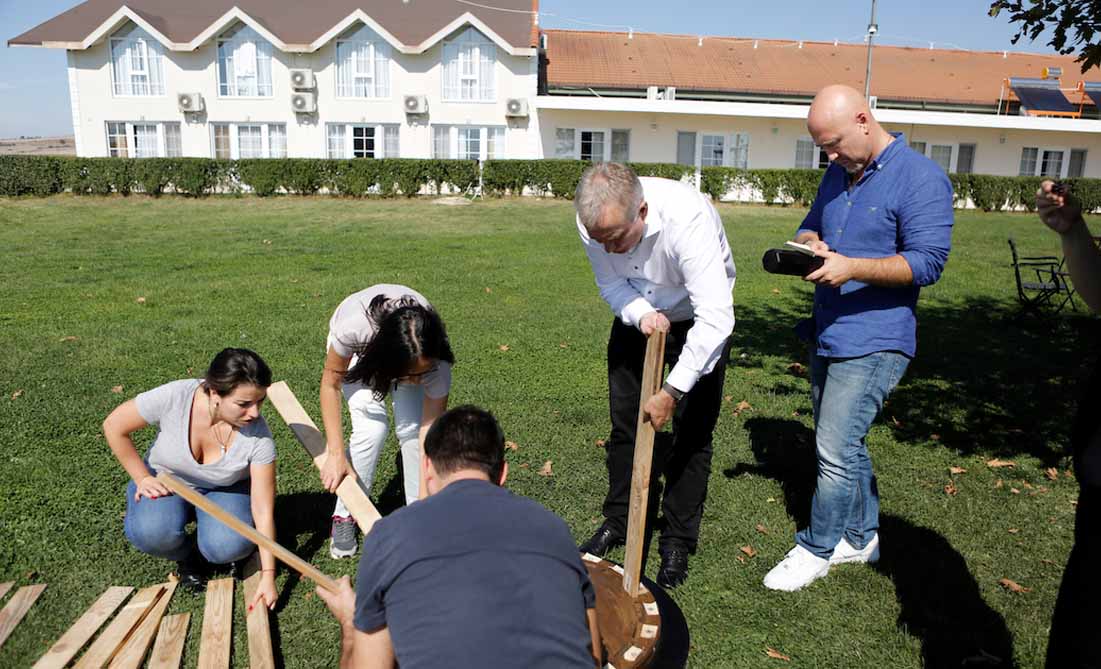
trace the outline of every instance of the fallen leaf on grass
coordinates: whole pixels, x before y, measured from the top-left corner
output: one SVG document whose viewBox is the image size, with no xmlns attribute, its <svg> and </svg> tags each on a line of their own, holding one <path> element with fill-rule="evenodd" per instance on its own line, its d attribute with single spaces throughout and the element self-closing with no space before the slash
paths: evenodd
<svg viewBox="0 0 1101 669">
<path fill-rule="evenodd" d="M 140 296 L 135 299 L 136 303 L 140 304 L 144 304 L 146 303 L 146 299 L 144 296 Z"/>
<path fill-rule="evenodd" d="M 732 400 L 732 396 L 730 395 L 725 395 L 724 398 L 724 402 L 729 402 Z"/>
<path fill-rule="evenodd" d="M 797 411 L 793 411 L 792 414 L 793 417 L 799 417 L 802 415 Z"/>
<path fill-rule="evenodd" d="M 311 591 L 306 592 L 302 599 L 306 600 L 311 599 L 314 595 L 314 593 L 311 589 Z"/>
<path fill-rule="evenodd" d="M 539 472 L 539 476 L 549 477 L 553 477 L 552 462 L 553 461 L 547 460 Z"/>
<path fill-rule="evenodd" d="M 1032 490 L 1033 486 L 1029 483 L 1026 481 L 1022 481 L 1022 485 L 1025 489 Z"/>
<path fill-rule="evenodd" d="M 66 336 L 59 339 L 59 342 L 63 343 L 64 342 L 73 342 L 78 340 L 78 336 L 73 336 L 69 335 L 71 336 Z"/>
<path fill-rule="evenodd" d="M 492 293 L 492 289 L 489 287 L 485 287 L 484 289 L 485 293 L 489 294 Z"/>
<path fill-rule="evenodd" d="M 747 545 L 740 548 L 739 550 L 748 557 L 751 558 L 756 556 L 757 552 L 752 546 Z"/>
<path fill-rule="evenodd" d="M 997 489 L 1001 489 L 1003 486 L 1003 482 L 1000 478 L 995 482 L 994 487 Z"/>
<path fill-rule="evenodd" d="M 755 527 L 756 531 L 762 534 L 769 534 L 769 530 L 762 524 L 757 524 Z"/>
<path fill-rule="evenodd" d="M 1041 559 L 1041 562 L 1048 565 L 1053 566 L 1057 566 L 1057 564 L 1055 561 L 1045 558 L 1046 559 Z"/>
<path fill-rule="evenodd" d="M 940 441 L 941 438 L 939 434 L 934 433 L 930 435 L 930 439 L 933 441 Z"/>
<path fill-rule="evenodd" d="M 1007 578 L 1001 578 L 998 583 L 1008 590 L 1015 593 L 1027 593 L 1031 591 L 1031 588 L 1024 587 L 1012 580 Z"/>
<path fill-rule="evenodd" d="M 958 488 L 954 484 L 954 482 L 950 482 L 944 486 L 944 491 L 947 495 L 951 496 L 955 496 L 958 492 Z"/>
<path fill-rule="evenodd" d="M 787 368 L 789 372 L 797 376 L 805 376 L 806 372 L 806 367 L 802 364 L 798 362 L 795 362 L 790 364 Z"/>
<path fill-rule="evenodd" d="M 19 389 L 15 391 L 11 394 L 11 399 L 14 400 L 18 398 L 24 394 L 24 390 L 23 389 Z"/>
<path fill-rule="evenodd" d="M 746 563 L 746 560 L 744 556 L 739 554 L 735 556 L 737 561 L 742 564 Z"/>
<path fill-rule="evenodd" d="M 530 465 L 528 464 L 530 463 L 522 463 L 518 466 L 523 469 L 528 469 Z"/>
<path fill-rule="evenodd" d="M 1020 494 L 1020 490 L 1018 488 L 1012 487 L 1011 486 L 1010 491 L 1013 494 L 1018 495 Z"/>
<path fill-rule="evenodd" d="M 776 501 L 776 499 L 772 497 L 768 497 L 766 501 L 768 503 L 775 503 Z"/>
<path fill-rule="evenodd" d="M 122 385 L 116 385 L 111 388 L 111 392 L 117 394 L 119 394 L 123 392 L 124 386 Z"/>
<path fill-rule="evenodd" d="M 967 469 L 962 467 L 953 466 L 949 468 L 950 474 L 956 475 L 960 474 L 967 473 Z"/>
<path fill-rule="evenodd" d="M 504 445 L 505 449 L 507 450 L 518 451 L 518 446 L 515 442 L 511 441 L 506 441 Z"/>
<path fill-rule="evenodd" d="M 263 245 L 272 245 L 272 240 L 268 239 L 265 239 L 261 241 Z"/>
<path fill-rule="evenodd" d="M 598 439 L 594 442 L 597 447 L 601 447 L 601 448 L 605 447 L 606 441 L 605 439 Z"/>
<path fill-rule="evenodd" d="M 1003 460 L 996 458 L 986 461 L 986 465 L 991 468 L 1003 468 L 1008 467 L 1012 468 L 1015 467 L 1015 462 Z"/>
<path fill-rule="evenodd" d="M 33 580 L 37 578 L 39 574 L 38 574 L 37 570 L 32 570 L 25 573 L 25 580 Z"/>
<path fill-rule="evenodd" d="M 736 416 L 745 411 L 752 410 L 752 406 L 746 401 L 742 400 L 735 406 L 734 411 L 734 415 Z"/>
<path fill-rule="evenodd" d="M 777 288 L 773 288 L 771 292 L 777 295 L 781 293 L 781 291 Z"/>
<path fill-rule="evenodd" d="M 766 647 L 766 655 L 771 658 L 786 661 L 790 661 L 790 657 L 770 647 Z"/>
<path fill-rule="evenodd" d="M 1020 532 L 1019 528 L 1009 528 L 1008 531 L 1011 534 L 1017 534 Z"/>
<path fill-rule="evenodd" d="M 506 345 L 503 344 L 498 346 L 499 350 L 502 351 L 506 351 L 510 350 L 510 346 Z"/>
<path fill-rule="evenodd" d="M 561 342 L 559 345 L 560 348 L 564 349 L 568 348 L 568 344 L 565 342 Z"/>
<path fill-rule="evenodd" d="M 1072 470 L 1068 469 L 1064 471 L 1064 477 L 1069 479 L 1073 479 L 1074 478 L 1074 474 Z"/>
<path fill-rule="evenodd" d="M 1046 478 L 1053 481 L 1057 480 L 1059 475 L 1058 470 L 1054 467 L 1046 469 L 1044 473 Z"/>
</svg>

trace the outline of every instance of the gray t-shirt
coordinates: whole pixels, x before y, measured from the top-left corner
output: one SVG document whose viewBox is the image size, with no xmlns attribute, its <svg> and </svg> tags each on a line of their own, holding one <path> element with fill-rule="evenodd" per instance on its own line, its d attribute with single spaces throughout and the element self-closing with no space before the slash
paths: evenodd
<svg viewBox="0 0 1101 669">
<path fill-rule="evenodd" d="M 216 461 L 208 464 L 198 464 L 191 451 L 189 441 L 189 430 L 192 404 L 196 390 L 200 384 L 199 379 L 184 379 L 168 383 L 138 395 L 135 399 L 138 412 L 147 423 L 159 426 L 158 432 L 146 455 L 149 465 L 157 471 L 168 471 L 193 487 L 206 488 L 218 488 L 227 487 L 249 477 L 249 465 L 254 464 L 269 464 L 275 461 L 275 447 L 272 435 L 263 417 L 242 428 L 229 444 L 226 454 Z"/>
<path fill-rule="evenodd" d="M 352 357 L 349 368 L 355 365 L 355 352 L 371 340 L 375 333 L 375 327 L 366 313 L 373 299 L 382 294 L 389 300 L 407 296 L 412 298 L 421 306 L 431 309 L 431 305 L 423 295 L 408 287 L 395 284 L 378 284 L 348 296 L 342 301 L 332 315 L 326 345 L 343 358 Z M 436 399 L 449 395 L 451 381 L 451 365 L 445 361 L 439 361 L 437 368 L 424 376 L 422 383 L 426 397 Z"/>
</svg>

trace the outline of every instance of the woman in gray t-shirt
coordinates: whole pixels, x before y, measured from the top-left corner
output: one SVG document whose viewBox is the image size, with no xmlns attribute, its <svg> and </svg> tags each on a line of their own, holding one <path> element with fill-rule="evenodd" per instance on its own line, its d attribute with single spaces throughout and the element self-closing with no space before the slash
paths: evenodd
<svg viewBox="0 0 1101 669">
<path fill-rule="evenodd" d="M 257 354 L 246 349 L 225 348 L 213 359 L 204 379 L 177 380 L 147 391 L 117 407 L 105 420 L 102 428 L 113 453 L 130 476 L 124 526 L 127 539 L 140 551 L 176 561 L 181 584 L 198 591 L 206 585 L 202 560 L 222 565 L 244 558 L 254 550 L 254 545 L 223 524 L 172 493 L 155 477 L 158 471 L 170 472 L 234 516 L 274 540 L 275 448 L 271 433 L 259 411 L 272 379 L 271 370 Z M 276 603 L 274 556 L 261 548 L 262 580 L 251 606 L 261 602 L 271 608 Z M 135 447 L 132 434 L 150 425 L 158 425 L 157 434 L 143 459 Z M 185 526 L 193 520 L 198 524 L 194 539 L 186 534 Z"/>
</svg>

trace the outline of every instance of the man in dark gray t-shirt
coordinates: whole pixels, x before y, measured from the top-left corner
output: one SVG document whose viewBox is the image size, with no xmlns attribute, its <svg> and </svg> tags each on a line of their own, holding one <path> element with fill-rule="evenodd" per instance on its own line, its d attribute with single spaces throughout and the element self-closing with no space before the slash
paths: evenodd
<svg viewBox="0 0 1101 669">
<path fill-rule="evenodd" d="M 431 667 L 467 668 L 502 667 L 590 668 L 597 664 L 592 649 L 600 650 L 599 638 L 589 630 L 595 627 L 595 595 L 566 523 L 537 503 L 501 488 L 507 474 L 503 435 L 491 414 L 470 406 L 455 408 L 438 418 L 426 437 L 422 465 L 429 497 L 404 508 L 377 522 L 365 538 L 354 593 L 345 578 L 341 594 L 317 591 L 344 628 L 341 667 L 392 667 L 395 661 L 404 669 Z"/>
</svg>

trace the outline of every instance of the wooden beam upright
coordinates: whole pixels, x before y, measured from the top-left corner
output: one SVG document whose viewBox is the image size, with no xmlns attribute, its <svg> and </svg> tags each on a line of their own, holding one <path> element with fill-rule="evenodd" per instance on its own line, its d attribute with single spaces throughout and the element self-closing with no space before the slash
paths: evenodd
<svg viewBox="0 0 1101 669">
<path fill-rule="evenodd" d="M 268 399 L 312 458 L 316 467 L 320 469 L 327 457 L 325 438 L 285 382 L 280 380 L 268 388 Z M 381 516 L 361 487 L 355 472 L 346 475 L 335 492 L 356 521 L 362 533 L 366 534 Z"/>
<path fill-rule="evenodd" d="M 21 587 L 12 597 L 0 612 L 0 647 L 4 643 L 38 598 L 46 588 L 46 584 L 40 584 Z"/>
<path fill-rule="evenodd" d="M 643 546 L 645 538 L 649 490 L 653 457 L 655 431 L 644 410 L 645 405 L 652 395 L 659 391 L 662 383 L 666 332 L 655 331 L 648 338 L 644 362 L 633 464 L 624 565 L 623 587 L 633 598 L 639 595 Z"/>
<path fill-rule="evenodd" d="M 33 665 L 32 669 L 63 669 L 76 654 L 111 616 L 133 591 L 131 586 L 114 586 L 107 589 L 50 649 Z"/>
<path fill-rule="evenodd" d="M 174 493 L 221 522 L 231 529 L 259 546 L 272 552 L 275 557 L 318 585 L 332 592 L 337 592 L 339 588 L 337 582 L 298 556 L 232 515 L 167 472 L 161 471 L 156 477 Z"/>
<path fill-rule="evenodd" d="M 0 598 L 2 598 L 11 590 L 14 585 L 14 582 L 5 582 L 0 584 Z"/>
</svg>

